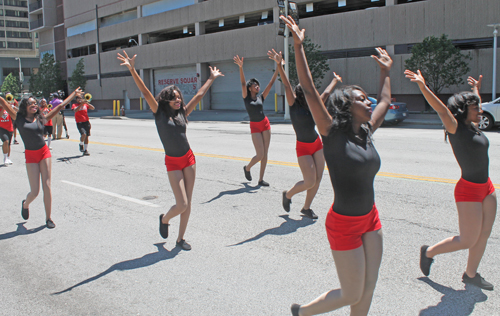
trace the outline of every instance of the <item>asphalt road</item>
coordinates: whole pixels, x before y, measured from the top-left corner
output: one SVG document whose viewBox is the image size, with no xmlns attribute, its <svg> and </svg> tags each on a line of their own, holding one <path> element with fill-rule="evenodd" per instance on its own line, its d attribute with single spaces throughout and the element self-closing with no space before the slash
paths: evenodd
<svg viewBox="0 0 500 316">
<path fill-rule="evenodd" d="M 0 208 L 0 315 L 289 315 L 290 303 L 306 303 L 339 284 L 324 227 L 325 216 L 334 198 L 327 171 L 312 207 L 319 216 L 317 222 L 301 217 L 299 212 L 305 196 L 304 192 L 293 198 L 292 211 L 288 214 L 281 208 L 281 192 L 302 178 L 295 157 L 295 137 L 290 124 L 273 124 L 268 167 L 265 178 L 271 187 L 257 187 L 258 168 L 252 169 L 254 181 L 246 182 L 241 169 L 254 153 L 247 124 L 236 122 L 191 122 L 188 127 L 188 137 L 197 160 L 197 177 L 194 191 L 192 213 L 185 238 L 194 248 L 188 252 L 175 248 L 179 218 L 171 222 L 170 237 L 165 241 L 158 234 L 158 215 L 171 207 L 173 199 L 164 164 L 164 156 L 153 120 L 116 120 L 92 119 L 91 156 L 83 158 L 78 150 L 77 133 L 73 118 L 67 118 L 71 140 L 53 141 L 52 162 L 53 218 L 57 226 L 54 230 L 45 229 L 42 193 L 30 206 L 31 216 L 27 222 L 21 219 L 20 205 L 29 189 L 25 168 L 22 144 L 13 146 L 11 158 L 15 165 L 0 168 L 2 202 Z M 413 126 L 380 128 L 375 134 L 375 144 L 382 159 L 382 167 L 375 180 L 376 200 L 383 226 L 384 238 L 384 255 L 370 315 L 500 315 L 500 276 L 498 272 L 500 228 L 497 220 L 479 271 L 498 288 L 490 293 L 462 283 L 467 253 L 462 251 L 437 257 L 429 278 L 423 277 L 418 266 L 419 249 L 422 244 L 432 244 L 457 233 L 457 216 L 453 196 L 454 184 L 461 174 L 449 144 L 444 143 L 440 127 Z M 500 133 L 486 133 L 490 141 L 490 176 L 495 184 L 500 184 Z M 348 307 L 327 315 L 349 315 Z"/>
</svg>

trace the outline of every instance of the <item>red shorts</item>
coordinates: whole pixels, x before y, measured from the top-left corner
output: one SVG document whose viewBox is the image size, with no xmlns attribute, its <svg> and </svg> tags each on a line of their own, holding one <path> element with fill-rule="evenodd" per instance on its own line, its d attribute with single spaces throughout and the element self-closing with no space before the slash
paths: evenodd
<svg viewBox="0 0 500 316">
<path fill-rule="evenodd" d="M 378 211 L 374 203 L 372 210 L 368 214 L 360 216 L 348 216 L 339 214 L 333 211 L 333 204 L 327 215 L 325 224 L 328 238 L 329 240 L 331 249 L 337 251 L 345 251 L 355 249 L 362 245 L 362 235 L 368 232 L 379 230 L 382 226 L 379 217 Z"/>
<path fill-rule="evenodd" d="M 185 168 L 195 164 L 196 163 L 194 154 L 193 153 L 191 149 L 189 149 L 189 151 L 184 155 L 180 157 L 172 157 L 165 155 L 165 163 L 167 170 L 167 171 L 182 170 Z"/>
<path fill-rule="evenodd" d="M 473 183 L 463 179 L 464 178 L 460 178 L 456 185 L 454 193 L 456 202 L 482 202 L 485 197 L 495 192 L 495 189 L 489 177 L 487 183 Z"/>
<path fill-rule="evenodd" d="M 318 136 L 316 140 L 312 143 L 308 143 L 297 141 L 296 144 L 296 149 L 297 157 L 303 156 L 306 155 L 311 155 L 311 156 L 318 151 L 324 148 L 320 137 Z"/>
<path fill-rule="evenodd" d="M 26 163 L 38 163 L 44 159 L 49 158 L 51 157 L 51 153 L 47 145 L 44 145 L 43 147 L 38 150 L 25 150 L 25 155 Z"/>
<path fill-rule="evenodd" d="M 262 121 L 258 122 L 250 122 L 250 125 L 251 133 L 260 133 L 264 131 L 270 130 L 270 123 L 267 117 L 265 117 Z"/>
</svg>

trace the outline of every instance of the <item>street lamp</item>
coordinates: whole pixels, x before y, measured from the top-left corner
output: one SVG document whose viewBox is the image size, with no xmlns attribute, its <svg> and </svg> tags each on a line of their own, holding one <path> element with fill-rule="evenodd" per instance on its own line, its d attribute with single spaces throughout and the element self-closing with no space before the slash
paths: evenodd
<svg viewBox="0 0 500 316">
<path fill-rule="evenodd" d="M 496 58 L 497 46 L 497 42 L 498 28 L 500 27 L 500 23 L 496 23 L 495 24 L 491 24 L 487 25 L 494 28 L 493 34 L 494 38 L 493 43 L 493 71 L 492 90 L 492 100 L 496 99 L 496 64 L 497 56 Z"/>
<path fill-rule="evenodd" d="M 22 84 L 24 82 L 24 78 L 21 66 L 21 58 L 19 57 L 14 57 L 16 58 L 14 59 L 19 61 L 19 79 Z"/>
</svg>

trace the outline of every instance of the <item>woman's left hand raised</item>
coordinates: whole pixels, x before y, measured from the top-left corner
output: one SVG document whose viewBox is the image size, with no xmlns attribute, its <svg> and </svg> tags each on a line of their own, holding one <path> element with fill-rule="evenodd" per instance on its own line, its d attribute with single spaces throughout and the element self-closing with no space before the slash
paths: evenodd
<svg viewBox="0 0 500 316">
<path fill-rule="evenodd" d="M 218 77 L 223 76 L 225 75 L 221 73 L 219 69 L 218 70 L 215 66 L 213 67 L 209 66 L 211 74 L 211 78 L 216 79 Z"/>
<path fill-rule="evenodd" d="M 371 55 L 372 59 L 373 57 L 379 65 L 381 69 L 390 70 L 391 67 L 393 62 L 387 51 L 379 47 L 377 47 L 376 50 L 379 56 Z"/>
</svg>

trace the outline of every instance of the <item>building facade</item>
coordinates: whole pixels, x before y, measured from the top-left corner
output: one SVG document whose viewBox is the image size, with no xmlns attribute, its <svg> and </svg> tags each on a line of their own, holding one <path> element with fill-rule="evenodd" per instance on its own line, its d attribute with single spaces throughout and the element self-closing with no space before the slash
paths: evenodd
<svg viewBox="0 0 500 316">
<path fill-rule="evenodd" d="M 24 79 L 23 86 L 23 91 L 30 89 L 28 85 L 31 74 L 37 72 L 39 64 L 38 51 L 38 34 L 30 32 L 29 26 L 28 5 L 28 1 L 12 0 L 0 0 L 0 86 L 4 79 L 11 73 L 19 77 L 20 69 L 22 74 L 20 78 Z"/>
<path fill-rule="evenodd" d="M 238 68 L 233 62 L 233 56 L 238 55 L 245 58 L 244 68 L 247 79 L 255 77 L 265 86 L 273 74 L 275 64 L 266 56 L 269 49 L 285 50 L 283 37 L 277 35 L 279 26 L 279 8 L 276 0 L 120 0 L 63 0 L 64 24 L 66 40 L 67 73 L 69 77 L 78 61 L 83 58 L 88 81 L 87 90 L 95 97 L 93 103 L 100 108 L 111 108 L 113 99 L 121 100 L 127 108 L 138 109 L 141 95 L 128 71 L 116 59 L 117 53 L 126 50 L 129 55 L 137 54 L 136 68 L 154 95 L 169 84 L 178 84 L 187 99 L 193 95 L 209 75 L 208 66 L 217 66 L 226 75 L 216 81 L 202 103 L 202 109 L 243 109 Z M 378 67 L 370 57 L 378 46 L 385 47 L 393 57 L 394 63 L 391 73 L 393 95 L 398 101 L 407 102 L 409 110 L 423 110 L 424 102 L 416 85 L 404 78 L 404 60 L 410 57 L 410 47 L 428 36 L 446 34 L 463 52 L 471 55 L 470 67 L 472 76 L 484 75 L 482 94 L 489 100 L 492 89 L 493 30 L 486 25 L 500 22 L 500 0 L 296 0 L 300 18 L 300 27 L 306 29 L 306 35 L 319 45 L 327 57 L 331 70 L 343 76 L 345 84 L 360 84 L 371 96 L 377 93 Z M 269 96 L 277 95 L 278 109 L 283 107 L 283 90 L 278 80 Z M 442 92 L 446 94 L 468 89 L 467 84 Z M 264 108 L 269 110 L 275 108 L 275 100 L 267 100 Z M 333 78 L 331 73 L 324 78 L 325 84 Z"/>
</svg>

